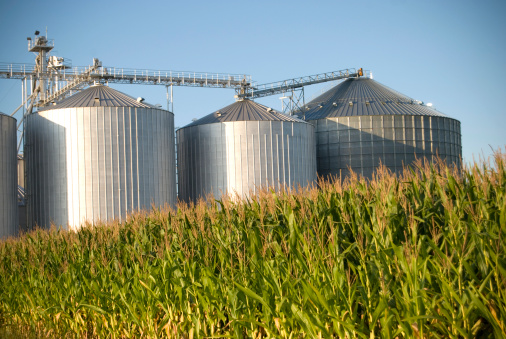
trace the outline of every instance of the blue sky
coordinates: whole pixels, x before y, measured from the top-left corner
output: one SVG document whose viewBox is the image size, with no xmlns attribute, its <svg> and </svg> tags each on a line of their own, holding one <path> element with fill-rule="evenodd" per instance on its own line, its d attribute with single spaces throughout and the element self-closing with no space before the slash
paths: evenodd
<svg viewBox="0 0 506 339">
<path fill-rule="evenodd" d="M 34 63 L 34 55 L 28 52 L 26 38 L 36 30 L 43 32 L 48 28 L 48 38 L 56 40 L 52 54 L 72 59 L 73 66 L 89 66 L 95 57 L 101 59 L 104 66 L 149 69 L 198 71 L 249 74 L 258 84 L 347 68 L 362 68 L 372 70 L 375 80 L 413 98 L 432 103 L 436 109 L 461 121 L 464 160 L 491 155 L 491 149 L 506 146 L 506 105 L 502 100 L 506 94 L 506 2 L 493 0 L 471 1 L 430 0 L 284 1 L 257 1 L 251 2 L 229 1 L 89 1 L 84 2 L 64 1 L 0 1 L 0 27 L 2 34 L 0 62 L 19 62 Z M 212 89 L 174 87 L 175 124 L 181 127 L 198 118 L 234 102 L 232 89 Z M 0 80 L 0 111 L 9 114 L 21 103 L 21 84 L 19 80 Z M 127 85 L 110 86 L 135 97 L 142 96 L 151 104 L 166 104 L 165 86 Z M 279 110 L 281 103 L 278 95 L 257 100 Z M 306 100 L 323 89 L 326 85 L 306 87 Z"/>
</svg>

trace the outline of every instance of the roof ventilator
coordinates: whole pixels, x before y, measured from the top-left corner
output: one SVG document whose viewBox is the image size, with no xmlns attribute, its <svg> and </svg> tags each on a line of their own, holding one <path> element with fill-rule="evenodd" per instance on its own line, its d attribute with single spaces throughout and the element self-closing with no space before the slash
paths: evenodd
<svg viewBox="0 0 506 339">
<path fill-rule="evenodd" d="M 334 101 L 332 105 L 335 107 L 337 106 L 337 103 L 335 102 Z"/>
<path fill-rule="evenodd" d="M 349 106 L 353 106 L 353 102 L 351 101 L 349 101 Z"/>
<path fill-rule="evenodd" d="M 142 103 L 145 99 L 141 97 L 138 97 L 137 100 L 137 102 Z"/>
</svg>

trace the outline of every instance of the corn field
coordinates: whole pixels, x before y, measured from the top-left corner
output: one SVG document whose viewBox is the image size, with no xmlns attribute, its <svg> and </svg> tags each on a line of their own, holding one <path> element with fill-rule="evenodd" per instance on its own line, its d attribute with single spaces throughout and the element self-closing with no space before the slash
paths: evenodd
<svg viewBox="0 0 506 339">
<path fill-rule="evenodd" d="M 243 201 L 227 197 L 217 201 L 211 198 L 194 205 L 179 204 L 177 211 L 166 208 L 132 215 L 122 223 L 115 222 L 87 225 L 78 231 L 36 230 L 0 243 L 0 334 L 6 337 L 49 338 L 343 338 L 434 338 L 506 337 L 506 154 L 497 151 L 493 159 L 476 163 L 461 170 L 445 167 L 442 163 L 422 164 L 395 177 L 382 168 L 370 182 L 354 176 L 345 180 L 320 181 L 318 186 L 293 192 L 273 192 L 266 189 Z"/>
</svg>

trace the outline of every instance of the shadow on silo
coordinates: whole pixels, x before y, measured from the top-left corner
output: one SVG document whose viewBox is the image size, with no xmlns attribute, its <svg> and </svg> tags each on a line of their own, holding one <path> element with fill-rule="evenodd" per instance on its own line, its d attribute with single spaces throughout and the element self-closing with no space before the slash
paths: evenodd
<svg viewBox="0 0 506 339">
<path fill-rule="evenodd" d="M 460 158 L 461 154 L 460 145 L 447 141 L 445 135 L 441 141 L 438 133 L 428 128 L 414 128 L 410 130 L 406 129 L 388 128 L 379 129 L 375 132 L 362 129 L 354 128 L 336 122 L 337 128 L 329 131 L 317 131 L 317 163 L 318 175 L 323 178 L 340 176 L 344 178 L 350 174 L 350 170 L 366 178 L 371 178 L 374 172 L 381 164 L 394 173 L 400 174 L 405 166 L 412 165 L 418 159 L 433 161 L 433 157 L 438 156 L 449 164 L 453 163 L 460 167 Z M 379 136 L 380 132 L 384 136 Z"/>
<path fill-rule="evenodd" d="M 27 119 L 24 155 L 25 153 L 26 179 L 27 217 L 27 231 L 37 226 L 48 229 L 52 223 L 66 228 L 68 224 L 68 205 L 66 128 L 55 123 L 37 114 L 32 114 Z"/>
</svg>

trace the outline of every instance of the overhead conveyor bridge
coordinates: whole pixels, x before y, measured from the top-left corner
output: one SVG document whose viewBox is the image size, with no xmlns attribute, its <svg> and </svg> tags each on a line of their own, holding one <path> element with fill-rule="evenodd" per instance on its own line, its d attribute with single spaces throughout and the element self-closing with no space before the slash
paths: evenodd
<svg viewBox="0 0 506 339">
<path fill-rule="evenodd" d="M 83 67 L 74 67 L 67 69 L 54 70 L 48 67 L 46 72 L 40 72 L 36 65 L 30 64 L 10 63 L 12 64 L 0 63 L 0 78 L 13 79 L 36 79 L 45 78 L 54 83 L 58 82 L 63 83 L 84 82 L 91 83 L 96 82 L 107 83 L 157 85 L 197 87 L 226 88 L 239 88 L 250 85 L 251 81 L 251 75 L 220 73 L 181 71 L 134 69 L 128 68 L 102 67 L 96 58 L 93 66 Z M 54 92 L 60 92 L 68 85 L 66 84 L 57 88 Z M 54 93 L 48 93 L 47 98 L 55 98 Z M 52 101 L 48 100 L 39 104 L 43 106 Z M 61 94 L 55 97 L 60 98 Z"/>
<path fill-rule="evenodd" d="M 306 76 L 265 84 L 244 86 L 240 88 L 236 89 L 236 98 L 243 99 L 253 99 L 283 93 L 289 92 L 293 90 L 302 88 L 306 86 L 331 81 L 341 80 L 343 79 L 362 76 L 363 72 L 361 68 L 357 71 L 353 68 L 330 72 L 328 72 L 314 75 Z"/>
<path fill-rule="evenodd" d="M 252 99 L 279 94 L 284 94 L 280 98 L 282 101 L 282 113 L 292 115 L 295 111 L 303 113 L 305 104 L 304 89 L 305 86 L 327 82 L 334 81 L 363 76 L 364 72 L 362 68 L 357 69 L 351 68 L 337 71 L 322 73 L 314 75 L 299 77 L 276 82 L 257 85 L 245 85 L 240 88 L 236 88 L 236 100 Z"/>
</svg>

